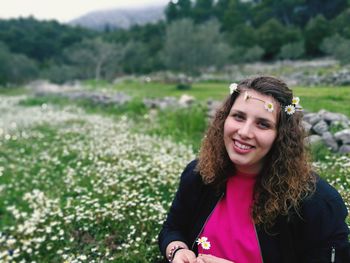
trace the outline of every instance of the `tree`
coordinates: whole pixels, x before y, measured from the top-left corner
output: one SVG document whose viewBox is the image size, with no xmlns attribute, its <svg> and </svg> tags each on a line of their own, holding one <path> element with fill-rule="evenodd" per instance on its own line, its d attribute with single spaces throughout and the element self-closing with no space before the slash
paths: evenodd
<svg viewBox="0 0 350 263">
<path fill-rule="evenodd" d="M 196 0 L 192 11 L 193 15 L 193 18 L 196 23 L 201 23 L 210 19 L 213 18 L 214 14 L 213 15 L 214 1 L 212 0 Z"/>
<path fill-rule="evenodd" d="M 30 58 L 41 62 L 45 62 L 54 58 L 61 57 L 63 49 L 73 44 L 81 41 L 84 37 L 88 38 L 97 34 L 90 30 L 60 24 L 56 21 L 39 21 L 30 16 L 29 18 L 25 18 L 5 20 L 0 20 L 0 41 L 3 41 L 8 47 L 11 52 L 19 54 L 23 54 Z"/>
<path fill-rule="evenodd" d="M 129 41 L 122 49 L 122 59 L 121 63 L 125 72 L 128 73 L 149 72 L 150 71 L 149 66 L 150 68 L 150 61 L 149 61 L 151 57 L 147 50 L 146 46 L 144 43 L 137 41 Z"/>
<path fill-rule="evenodd" d="M 72 47 L 64 51 L 69 61 L 81 68 L 82 78 L 89 78 L 93 77 L 97 80 L 99 80 L 103 74 L 105 76 L 111 73 L 109 71 L 115 72 L 117 70 L 114 64 L 121 61 L 121 57 L 120 46 L 119 48 L 115 45 L 105 42 L 100 38 L 93 39 L 84 39 L 81 43 L 77 44 Z"/>
<path fill-rule="evenodd" d="M 221 21 L 223 29 L 229 31 L 234 31 L 237 27 L 245 25 L 250 22 L 251 12 L 251 7 L 250 3 L 240 2 L 242 1 L 236 0 L 232 0 L 228 1 L 219 1 L 217 5 L 217 8 L 226 8 L 223 10 L 221 10 L 221 16 L 217 18 Z"/>
<path fill-rule="evenodd" d="M 168 23 L 171 23 L 173 21 L 184 18 L 187 18 L 191 16 L 192 6 L 191 0 L 180 0 L 176 1 L 170 1 L 165 10 L 166 19 Z"/>
<path fill-rule="evenodd" d="M 293 24 L 300 8 L 302 8 L 302 4 L 304 3 L 304 0 L 263 0 L 254 6 L 254 24 L 259 25 L 264 23 L 273 18 L 277 20 L 284 25 L 289 26 Z"/>
<path fill-rule="evenodd" d="M 279 54 L 279 58 L 283 59 L 287 59 L 294 60 L 299 58 L 304 55 L 305 51 L 304 44 L 304 42 L 300 41 L 299 42 L 295 42 L 286 44 L 281 47 L 281 50 Z"/>
<path fill-rule="evenodd" d="M 227 44 L 222 41 L 222 36 L 219 30 L 220 24 L 216 20 L 200 25 L 194 25 L 193 21 L 188 19 L 183 19 L 174 22 L 168 26 L 166 33 L 166 37 L 164 49 L 162 53 L 162 59 L 167 68 L 190 73 L 194 73 L 205 67 L 212 66 L 222 66 L 228 59 L 231 51 Z"/>
<path fill-rule="evenodd" d="M 244 25 L 239 25 L 235 27 L 233 31 L 226 34 L 226 37 L 229 43 L 232 47 L 237 46 L 248 47 L 246 48 L 252 47 L 258 43 L 258 33 L 256 29 L 249 25 L 242 24 Z"/>
<path fill-rule="evenodd" d="M 305 46 L 306 52 L 308 55 L 315 56 L 322 54 L 321 50 L 320 49 L 320 45 L 325 37 L 327 37 L 333 34 L 332 30 L 331 25 L 322 15 L 319 15 L 309 21 L 306 26 L 304 32 L 304 36 Z"/>
<path fill-rule="evenodd" d="M 6 84 L 10 83 L 21 84 L 33 79 L 38 76 L 38 70 L 37 66 L 35 62 L 24 55 L 20 54 L 15 54 L 10 52 L 6 45 L 0 42 L 0 84 Z"/>
<path fill-rule="evenodd" d="M 334 19 L 331 22 L 332 28 L 334 28 L 337 33 L 342 36 L 346 38 L 350 39 L 350 8 L 343 12 Z"/>
<path fill-rule="evenodd" d="M 9 79 L 10 70 L 9 65 L 10 65 L 11 55 L 7 47 L 4 43 L 0 42 L 0 62 L 1 60 L 0 67 L 0 84 L 2 85 L 8 83 Z"/>
<path fill-rule="evenodd" d="M 332 55 L 333 57 L 341 62 L 341 64 L 350 64 L 350 48 L 349 50 L 350 43 L 350 39 L 346 39 L 337 34 L 333 35 L 333 36 L 325 38 L 322 43 L 320 47 L 323 52 L 329 55 Z"/>
<path fill-rule="evenodd" d="M 39 72 L 38 70 L 37 63 L 33 60 L 22 54 L 13 54 L 11 58 L 10 65 L 10 81 L 13 83 L 18 83 L 22 84 L 34 79 L 38 76 Z"/>
<path fill-rule="evenodd" d="M 264 59 L 272 59 L 276 57 L 279 53 L 282 46 L 287 43 L 292 42 L 299 41 L 301 38 L 301 34 L 299 30 L 295 28 L 282 26 L 282 24 L 275 19 L 271 19 L 265 23 L 260 27 L 258 29 L 257 33 L 258 39 L 257 39 L 261 46 L 265 51 Z"/>
</svg>

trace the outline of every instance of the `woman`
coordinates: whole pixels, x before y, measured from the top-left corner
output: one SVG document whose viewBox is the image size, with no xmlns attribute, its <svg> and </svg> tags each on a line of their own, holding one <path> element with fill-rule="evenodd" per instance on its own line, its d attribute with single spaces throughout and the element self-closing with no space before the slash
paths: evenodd
<svg viewBox="0 0 350 263">
<path fill-rule="evenodd" d="M 169 262 L 178 263 L 256 263 L 305 262 L 309 263 L 324 262 L 350 262 L 348 237 L 349 229 L 345 222 L 347 210 L 342 199 L 337 191 L 311 171 L 309 158 L 304 146 L 304 133 L 298 98 L 293 98 L 292 92 L 283 81 L 272 77 L 261 76 L 230 85 L 231 93 L 217 113 L 203 141 L 198 160 L 192 161 L 182 173 L 180 184 L 166 220 L 159 235 L 159 244 L 161 252 Z"/>
</svg>

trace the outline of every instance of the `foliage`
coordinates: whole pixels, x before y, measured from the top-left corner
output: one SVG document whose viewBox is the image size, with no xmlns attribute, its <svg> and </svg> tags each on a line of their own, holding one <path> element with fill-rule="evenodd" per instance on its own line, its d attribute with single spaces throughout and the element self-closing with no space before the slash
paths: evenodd
<svg viewBox="0 0 350 263">
<path fill-rule="evenodd" d="M 324 55 L 320 45 L 324 39 L 338 33 L 343 39 L 350 39 L 350 10 L 347 0 L 324 0 L 321 5 L 317 0 L 271 0 L 251 1 L 229 0 L 179 0 L 169 2 L 165 10 L 166 20 L 151 24 L 133 26 L 129 29 L 107 30 L 100 32 L 60 24 L 56 21 L 38 21 L 32 17 L 6 20 L 0 20 L 0 39 L 8 48 L 0 50 L 2 61 L 7 63 L 13 59 L 15 66 L 21 68 L 13 70 L 3 64 L 0 79 L 1 83 L 20 83 L 40 77 L 47 77 L 51 80 L 61 83 L 72 79 L 101 78 L 110 81 L 120 74 L 142 74 L 162 70 L 175 70 L 196 73 L 207 67 L 220 67 L 228 63 L 261 60 L 269 61 L 281 58 L 296 58 L 307 59 Z M 346 43 L 330 54 L 340 60 L 342 64 L 348 63 Z M 189 29 L 174 30 L 175 25 L 180 25 L 182 20 L 188 20 Z M 300 46 L 304 42 L 304 53 Z M 108 62 L 105 57 L 111 58 Z"/>
<path fill-rule="evenodd" d="M 264 49 L 257 45 L 256 46 L 249 48 L 244 52 L 243 59 L 242 57 L 243 62 L 250 62 L 259 61 L 263 56 L 265 52 Z"/>
<path fill-rule="evenodd" d="M 281 47 L 285 44 L 292 42 L 298 41 L 300 38 L 300 30 L 293 28 L 286 28 L 279 22 L 275 19 L 271 19 L 264 23 L 258 30 L 258 34 L 260 37 L 260 43 L 261 47 L 265 50 L 265 55 L 263 56 L 267 59 L 271 59 L 275 57 L 279 54 Z"/>
<path fill-rule="evenodd" d="M 68 81 L 73 80 L 79 79 L 81 76 L 79 73 L 79 68 L 71 65 L 62 64 L 64 65 L 54 64 L 52 64 L 40 72 L 41 78 L 49 80 L 51 82 L 55 83 L 62 84 Z"/>
<path fill-rule="evenodd" d="M 350 8 L 347 9 L 336 17 L 331 21 L 331 25 L 334 31 L 338 33 L 340 35 L 345 38 L 350 39 Z"/>
<path fill-rule="evenodd" d="M 177 84 L 176 87 L 178 90 L 187 90 L 191 89 L 191 85 L 189 84 L 183 83 L 179 83 L 181 84 Z"/>
<path fill-rule="evenodd" d="M 305 47 L 307 54 L 314 55 L 318 55 L 321 53 L 320 50 L 320 44 L 322 43 L 323 39 L 331 35 L 332 35 L 332 31 L 331 24 L 327 22 L 327 20 L 321 15 L 319 15 L 314 18 L 310 20 L 306 26 L 304 33 Z"/>
<path fill-rule="evenodd" d="M 214 0 L 196 0 L 192 9 L 192 13 L 191 16 L 196 23 L 201 23 L 205 22 L 214 18 L 213 15 L 214 15 L 212 9 L 213 11 L 214 5 Z"/>
<path fill-rule="evenodd" d="M 222 40 L 222 36 L 219 30 L 219 25 L 216 20 L 212 20 L 200 25 L 196 25 L 190 20 L 184 19 L 173 22 L 167 29 L 166 36 L 166 40 L 162 56 L 164 63 L 168 68 L 185 72 L 192 73 L 197 71 L 201 68 L 214 65 L 217 66 L 221 66 L 228 60 L 230 49 Z"/>
<path fill-rule="evenodd" d="M 320 47 L 322 51 L 326 53 L 327 54 L 331 55 L 343 64 L 349 64 L 350 62 L 350 48 L 349 50 L 350 43 L 350 39 L 346 39 L 342 37 L 337 34 L 336 34 L 332 36 L 324 39 Z"/>
<path fill-rule="evenodd" d="M 186 18 L 190 17 L 192 9 L 192 5 L 191 0 L 179 0 L 175 3 L 172 1 L 170 1 L 166 8 L 165 12 L 166 18 L 169 23 L 173 22 L 174 20 Z"/>
<path fill-rule="evenodd" d="M 38 70 L 37 63 L 23 54 L 17 54 L 11 53 L 6 45 L 0 42 L 0 84 L 4 85 L 11 84 L 22 84 L 38 76 Z"/>
<path fill-rule="evenodd" d="M 138 42 L 131 40 L 122 48 L 120 47 L 122 51 L 122 58 L 120 62 L 120 66 L 122 66 L 124 72 L 129 74 L 132 73 L 138 72 L 143 73 L 149 72 L 151 71 L 150 66 L 153 64 L 150 60 L 155 57 L 153 57 L 149 54 L 146 46 L 142 42 Z"/>
<path fill-rule="evenodd" d="M 0 41 L 3 41 L 9 48 L 11 52 L 23 54 L 30 58 L 42 62 L 57 57 L 62 56 L 63 49 L 77 42 L 79 42 L 86 37 L 91 37 L 96 34 L 92 31 L 76 27 L 68 27 L 70 26 L 60 24 L 56 21 L 39 21 L 31 17 L 27 18 L 23 18 L 6 20 L 0 20 Z"/>
<path fill-rule="evenodd" d="M 82 78 L 94 78 L 98 80 L 103 77 L 113 76 L 118 70 L 118 65 L 121 60 L 121 49 L 120 47 L 104 41 L 100 38 L 96 38 L 94 39 L 85 39 L 81 42 L 76 44 L 65 50 L 65 54 L 67 58 L 74 65 L 78 67 Z"/>
<path fill-rule="evenodd" d="M 293 42 L 295 43 L 290 43 L 283 45 L 279 54 L 279 57 L 283 59 L 290 59 L 292 60 L 300 58 L 305 52 L 304 43 L 302 42 Z"/>
</svg>

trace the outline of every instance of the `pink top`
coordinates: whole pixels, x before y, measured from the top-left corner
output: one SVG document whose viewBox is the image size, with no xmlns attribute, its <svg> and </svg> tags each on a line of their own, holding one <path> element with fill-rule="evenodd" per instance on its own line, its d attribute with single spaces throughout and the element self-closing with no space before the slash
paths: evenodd
<svg viewBox="0 0 350 263">
<path fill-rule="evenodd" d="M 235 176 L 230 177 L 227 182 L 226 193 L 216 206 L 205 225 L 200 237 L 203 243 L 198 244 L 198 252 L 202 254 L 209 254 L 239 263 L 262 263 L 262 258 L 255 228 L 251 215 L 251 208 L 253 201 L 253 190 L 256 179 L 255 175 L 238 172 Z"/>
</svg>

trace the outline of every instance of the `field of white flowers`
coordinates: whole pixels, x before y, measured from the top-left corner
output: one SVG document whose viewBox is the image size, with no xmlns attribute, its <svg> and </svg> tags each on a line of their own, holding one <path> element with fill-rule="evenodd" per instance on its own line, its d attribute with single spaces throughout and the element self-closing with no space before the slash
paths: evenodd
<svg viewBox="0 0 350 263">
<path fill-rule="evenodd" d="M 157 244 L 157 235 L 177 185 L 179 175 L 184 167 L 194 156 L 192 148 L 153 136 L 144 135 L 143 131 L 129 132 L 135 124 L 124 116 L 114 119 L 85 113 L 74 107 L 57 108 L 45 104 L 33 107 L 20 107 L 17 103 L 25 97 L 0 97 L 0 262 L 155 262 L 159 254 Z"/>
<path fill-rule="evenodd" d="M 151 262 L 156 262 L 159 258 L 157 236 L 178 183 L 179 176 L 184 167 L 195 155 L 191 145 L 176 143 L 170 138 L 147 135 L 142 125 L 123 115 L 112 118 L 96 114 L 88 114 L 80 108 L 73 106 L 57 106 L 45 103 L 38 106 L 25 107 L 18 105 L 27 96 L 18 96 L 12 97 L 0 96 L 0 262 Z M 330 156 L 323 161 L 315 163 L 322 176 L 326 177 L 341 193 L 350 209 L 350 157 Z M 145 115 L 144 124 L 150 124 Z"/>
</svg>

